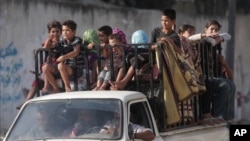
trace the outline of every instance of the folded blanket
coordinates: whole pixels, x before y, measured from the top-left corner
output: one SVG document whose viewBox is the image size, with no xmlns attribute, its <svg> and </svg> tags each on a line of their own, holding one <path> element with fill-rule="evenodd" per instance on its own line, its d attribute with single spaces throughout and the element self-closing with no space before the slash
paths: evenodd
<svg viewBox="0 0 250 141">
<path fill-rule="evenodd" d="M 187 100 L 195 95 L 199 94 L 200 91 L 205 91 L 205 87 L 202 83 L 203 81 L 200 82 L 199 79 L 203 76 L 199 66 L 195 66 L 193 61 L 190 61 L 186 55 L 182 47 L 177 47 L 174 43 L 170 38 L 166 38 L 157 42 L 161 49 L 156 51 L 156 58 L 158 67 L 160 68 L 160 61 L 159 56 L 161 56 L 162 61 L 162 65 L 163 87 L 164 85 L 163 92 L 163 96 L 165 104 L 165 109 L 167 113 L 166 123 L 169 125 L 174 124 L 180 121 L 179 102 Z"/>
<path fill-rule="evenodd" d="M 182 101 L 187 99 L 197 94 L 198 94 L 199 91 L 197 83 L 197 78 L 195 72 L 194 65 L 190 63 L 188 59 L 185 58 L 185 56 L 184 52 L 182 48 L 176 46 L 171 39 L 165 38 L 166 39 L 159 41 L 162 45 L 162 52 L 163 56 L 168 56 L 163 58 L 164 62 L 168 62 L 169 65 L 167 67 L 168 72 L 170 77 L 173 84 L 173 88 L 175 89 L 178 101 Z"/>
<path fill-rule="evenodd" d="M 155 53 L 156 53 L 156 61 L 159 68 L 160 68 L 160 65 L 162 65 L 162 73 L 163 87 L 163 91 L 162 95 L 161 95 L 164 100 L 165 111 L 167 116 L 166 119 L 165 118 L 167 124 L 169 125 L 177 123 L 181 120 L 179 111 L 178 106 L 178 101 L 176 97 L 176 92 L 174 88 L 173 87 L 172 78 L 168 72 L 167 69 L 168 67 L 169 69 L 168 62 L 161 62 L 160 61 L 159 57 L 164 55 L 161 51 L 157 49 Z M 166 60 L 164 59 L 162 59 L 162 61 Z M 167 57 L 166 55 L 165 57 Z M 163 56 L 162 58 L 164 58 Z"/>
</svg>

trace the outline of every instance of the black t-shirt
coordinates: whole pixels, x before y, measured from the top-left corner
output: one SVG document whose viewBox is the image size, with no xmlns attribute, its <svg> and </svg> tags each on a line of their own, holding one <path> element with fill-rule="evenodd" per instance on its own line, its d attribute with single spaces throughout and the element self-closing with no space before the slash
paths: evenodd
<svg viewBox="0 0 250 141">
<path fill-rule="evenodd" d="M 178 47 L 181 47 L 181 44 L 180 39 L 178 35 L 175 31 L 173 31 L 170 33 L 166 34 L 163 32 L 162 31 L 162 27 L 156 27 L 151 33 L 151 43 L 156 43 L 158 38 L 162 38 L 166 37 L 171 38 Z"/>
<path fill-rule="evenodd" d="M 57 43 L 55 47 L 55 50 L 59 51 L 61 55 L 64 55 L 69 53 L 73 51 L 75 46 L 80 44 L 81 48 L 82 48 L 83 44 L 82 43 L 82 39 L 79 37 L 74 37 L 69 44 L 68 44 L 66 40 L 62 40 Z M 82 50 L 81 50 L 79 54 L 74 58 L 72 58 L 66 59 L 64 63 L 71 66 L 77 66 L 77 68 L 83 68 L 84 62 L 84 55 Z"/>
</svg>

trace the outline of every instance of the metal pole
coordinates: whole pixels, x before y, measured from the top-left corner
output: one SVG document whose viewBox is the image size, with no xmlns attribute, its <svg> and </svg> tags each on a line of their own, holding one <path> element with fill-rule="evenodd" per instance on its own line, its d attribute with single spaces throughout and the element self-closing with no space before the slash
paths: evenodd
<svg viewBox="0 0 250 141">
<path fill-rule="evenodd" d="M 236 17 L 235 19 L 236 9 L 236 0 L 229 0 L 229 7 L 228 24 L 228 31 L 231 36 L 232 36 L 231 41 L 230 39 L 227 43 L 226 53 L 225 51 L 226 55 L 226 59 L 231 69 L 234 70 L 234 54 L 235 38 L 235 21 Z"/>
</svg>

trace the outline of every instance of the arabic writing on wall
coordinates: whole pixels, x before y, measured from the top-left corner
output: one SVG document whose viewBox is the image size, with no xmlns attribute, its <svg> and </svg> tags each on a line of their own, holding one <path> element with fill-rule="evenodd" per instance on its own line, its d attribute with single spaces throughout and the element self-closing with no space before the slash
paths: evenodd
<svg viewBox="0 0 250 141">
<path fill-rule="evenodd" d="M 11 42 L 4 48 L 0 48 L 0 88 L 1 90 L 0 95 L 0 99 L 1 103 L 5 104 L 9 102 L 15 102 L 21 99 L 21 91 L 18 90 L 18 88 L 21 82 L 21 77 L 22 75 L 20 71 L 23 66 L 23 61 L 22 59 L 18 57 L 18 51 L 15 46 L 13 42 Z"/>
</svg>

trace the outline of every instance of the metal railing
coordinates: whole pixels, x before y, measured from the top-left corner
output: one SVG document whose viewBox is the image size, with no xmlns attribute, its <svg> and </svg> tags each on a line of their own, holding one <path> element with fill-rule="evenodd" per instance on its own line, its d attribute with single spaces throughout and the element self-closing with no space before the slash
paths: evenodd
<svg viewBox="0 0 250 141">
<path fill-rule="evenodd" d="M 166 122 L 167 114 L 164 106 L 164 102 L 163 89 L 164 91 L 162 74 L 163 70 L 163 64 L 161 53 L 158 57 L 159 61 L 159 72 L 156 80 L 153 76 L 153 69 L 155 61 L 155 51 L 152 51 L 151 46 L 154 44 L 128 44 L 124 45 L 117 45 L 114 47 L 121 47 L 123 52 L 122 57 L 124 72 L 124 76 L 130 65 L 130 59 L 134 56 L 135 64 L 135 71 L 133 77 L 126 87 L 125 90 L 133 90 L 143 92 L 148 98 L 152 108 L 154 114 L 159 126 L 160 131 L 164 130 L 165 131 L 188 127 L 190 126 L 197 125 L 201 114 L 201 105 L 200 95 L 196 95 L 186 100 L 179 102 L 179 110 L 181 117 L 180 122 L 171 125 L 167 125 Z M 221 76 L 219 70 L 221 69 L 217 59 L 217 54 L 221 54 L 221 49 L 220 45 L 212 47 L 208 44 L 201 43 L 196 46 L 200 54 L 202 69 L 207 80 L 215 76 Z M 41 73 L 42 73 L 40 67 L 44 62 L 49 55 L 51 58 L 51 50 L 41 48 L 34 51 L 35 61 L 35 68 L 37 84 L 39 83 L 38 78 Z M 84 77 L 85 77 L 87 84 L 87 90 L 91 90 L 89 79 L 89 67 L 88 56 L 88 52 L 89 51 L 85 50 L 84 56 L 86 64 L 87 72 Z M 148 61 L 146 64 L 148 65 L 147 72 L 143 73 L 141 71 L 141 66 L 139 65 L 140 55 L 142 52 Z M 98 60 L 97 66 L 100 70 L 101 64 L 101 47 L 97 46 L 98 50 Z M 115 81 L 115 74 L 113 70 L 111 74 L 111 79 Z M 161 52 L 161 45 L 157 45 L 157 50 Z M 113 62 L 113 56 L 111 53 L 110 57 L 110 62 Z M 39 94 L 38 85 L 37 86 L 37 96 L 41 96 Z M 114 68 L 113 63 L 110 64 L 112 71 Z M 77 80 L 74 80 L 76 89 L 77 87 Z M 108 46 L 111 52 L 113 47 Z"/>
</svg>

